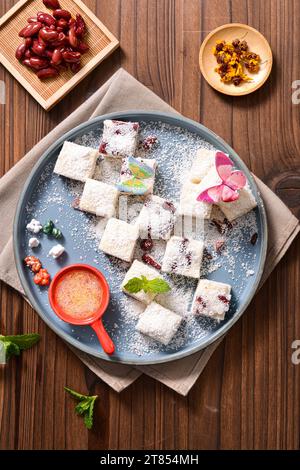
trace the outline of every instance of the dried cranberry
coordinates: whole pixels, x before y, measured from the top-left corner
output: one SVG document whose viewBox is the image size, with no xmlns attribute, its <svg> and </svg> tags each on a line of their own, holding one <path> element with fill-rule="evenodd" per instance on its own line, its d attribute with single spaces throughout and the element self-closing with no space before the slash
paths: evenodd
<svg viewBox="0 0 300 470">
<path fill-rule="evenodd" d="M 250 241 L 252 245 L 255 245 L 257 241 L 258 237 L 258 233 L 255 232 L 251 237 Z"/>
<path fill-rule="evenodd" d="M 143 251 L 149 251 L 151 250 L 153 246 L 153 242 L 151 238 L 146 239 L 142 240 L 141 239 L 140 246 Z"/>
<path fill-rule="evenodd" d="M 159 270 L 161 269 L 161 265 L 157 262 L 148 254 L 144 254 L 142 257 L 142 260 L 147 264 Z"/>
<path fill-rule="evenodd" d="M 176 211 L 176 209 L 173 203 L 168 201 L 165 201 L 163 204 L 163 209 L 164 209 L 171 212 L 171 213 L 175 213 Z"/>
<path fill-rule="evenodd" d="M 157 145 L 158 141 L 158 139 L 157 137 L 153 135 L 150 135 L 146 137 L 145 138 L 142 142 L 142 147 L 146 150 L 150 150 L 154 147 L 153 146 Z"/>
<path fill-rule="evenodd" d="M 99 152 L 104 154 L 108 153 L 106 152 L 107 142 L 102 142 L 100 145 Z"/>
<path fill-rule="evenodd" d="M 219 241 L 217 241 L 215 245 L 215 248 L 218 253 L 219 253 L 223 250 L 225 246 L 225 242 L 221 240 Z"/>
<path fill-rule="evenodd" d="M 189 252 L 186 254 L 186 258 L 188 266 L 190 266 L 192 261 L 192 254 L 193 253 Z"/>
<path fill-rule="evenodd" d="M 171 266 L 171 271 L 174 272 L 175 272 L 177 268 L 177 264 L 176 261 L 174 261 Z"/>
<path fill-rule="evenodd" d="M 75 210 L 80 210 L 80 197 L 76 197 L 72 202 L 72 208 L 77 209 Z"/>
<path fill-rule="evenodd" d="M 198 303 L 204 308 L 206 307 L 206 303 L 202 297 L 200 296 L 199 295 L 196 299 L 197 304 Z"/>
<path fill-rule="evenodd" d="M 229 300 L 223 295 L 218 295 L 218 299 L 224 303 L 227 304 L 229 303 Z"/>
</svg>

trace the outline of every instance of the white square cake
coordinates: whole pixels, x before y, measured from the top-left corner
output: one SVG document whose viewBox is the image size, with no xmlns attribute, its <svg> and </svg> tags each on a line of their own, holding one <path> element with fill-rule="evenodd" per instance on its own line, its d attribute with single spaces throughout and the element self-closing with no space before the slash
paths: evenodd
<svg viewBox="0 0 300 470">
<path fill-rule="evenodd" d="M 134 154 L 136 150 L 139 126 L 139 122 L 127 122 L 116 120 L 105 120 L 103 126 L 103 132 L 102 141 L 100 145 L 99 152 L 106 157 L 120 158 L 129 156 Z"/>
<path fill-rule="evenodd" d="M 135 158 L 131 156 L 123 159 L 120 174 L 120 180 L 117 186 L 118 190 L 123 193 L 138 196 L 152 194 L 154 185 L 155 177 L 155 171 L 157 163 L 155 159 L 151 159 Z"/>
<path fill-rule="evenodd" d="M 200 148 L 197 152 L 196 156 L 193 161 L 192 165 L 189 172 L 189 178 L 191 182 L 196 184 L 200 183 L 203 178 L 205 177 L 208 172 L 215 164 L 215 156 L 216 152 L 213 150 L 204 149 Z"/>
<path fill-rule="evenodd" d="M 247 183 L 245 187 L 239 190 L 239 198 L 232 202 L 224 202 L 222 201 L 216 204 L 222 211 L 225 215 L 228 220 L 231 221 L 249 212 L 257 206 L 257 203 L 248 183 Z M 206 189 L 211 187 L 223 183 L 217 172 L 215 168 L 212 168 L 203 179 L 197 188 L 202 192 Z"/>
<path fill-rule="evenodd" d="M 181 189 L 179 208 L 178 211 L 180 215 L 184 216 L 195 217 L 201 219 L 209 219 L 211 214 L 212 209 L 212 205 L 201 201 L 197 201 L 197 197 L 200 193 L 199 188 L 199 184 L 194 183 L 188 180 L 183 185 Z"/>
<path fill-rule="evenodd" d="M 151 303 L 157 294 L 153 293 L 145 293 L 143 290 L 137 293 L 128 293 L 124 287 L 130 279 L 136 277 L 140 278 L 143 274 L 148 280 L 152 280 L 158 278 L 162 278 L 158 273 L 158 271 L 137 260 L 134 260 L 133 263 L 127 272 L 123 281 L 122 286 L 122 290 L 129 295 L 138 300 L 146 304 L 147 305 Z"/>
<path fill-rule="evenodd" d="M 136 222 L 139 227 L 141 239 L 145 239 L 150 237 L 155 240 L 161 239 L 168 240 L 174 227 L 176 219 L 176 209 L 173 203 L 158 196 L 152 195 L 147 198 L 138 217 Z"/>
<path fill-rule="evenodd" d="M 139 317 L 139 320 L 136 326 L 136 329 L 143 334 L 148 336 L 161 343 L 165 345 L 168 345 L 176 333 L 179 327 L 182 320 L 182 317 L 171 311 L 163 307 L 155 302 L 152 302 Z"/>
<path fill-rule="evenodd" d="M 82 196 L 81 195 L 79 206 L 80 210 L 92 213 L 98 216 L 109 218 L 115 216 L 116 209 L 116 205 L 118 200 L 118 191 L 115 187 L 105 183 L 95 180 L 91 179 L 87 179 L 84 188 Z"/>
<path fill-rule="evenodd" d="M 219 207 L 225 215 L 228 220 L 231 221 L 249 212 L 257 206 L 257 203 L 253 194 L 249 186 L 247 185 L 239 191 L 239 197 L 236 201 L 230 202 L 222 202 L 218 203 Z"/>
<path fill-rule="evenodd" d="M 139 236 L 139 231 L 137 225 L 131 225 L 119 219 L 111 218 L 108 222 L 106 226 L 102 237 L 100 243 L 99 248 L 106 253 L 110 255 L 118 258 L 125 261 L 130 262 L 132 261 L 135 248 L 136 242 Z"/>
<path fill-rule="evenodd" d="M 56 162 L 54 172 L 62 176 L 72 179 L 84 182 L 93 176 L 95 171 L 97 157 L 99 156 L 98 150 L 92 148 L 79 145 L 72 142 L 65 141 Z"/>
<path fill-rule="evenodd" d="M 223 320 L 227 311 L 228 311 L 231 298 L 231 286 L 228 284 L 204 279 L 200 279 L 195 292 L 192 307 L 192 313 L 195 315 L 202 315 L 210 317 L 218 321 Z"/>
<path fill-rule="evenodd" d="M 203 242 L 198 240 L 184 238 L 173 236 L 167 243 L 162 265 L 162 272 L 171 273 L 182 275 L 187 277 L 196 278 L 200 278 L 200 271 L 203 253 Z"/>
</svg>

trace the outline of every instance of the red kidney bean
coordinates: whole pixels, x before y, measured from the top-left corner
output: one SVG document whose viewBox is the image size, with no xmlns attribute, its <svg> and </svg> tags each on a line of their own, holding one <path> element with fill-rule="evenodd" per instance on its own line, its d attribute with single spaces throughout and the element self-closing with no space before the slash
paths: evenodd
<svg viewBox="0 0 300 470">
<path fill-rule="evenodd" d="M 60 19 L 56 21 L 57 28 L 58 27 L 62 27 L 60 28 L 67 29 L 69 27 L 69 23 L 65 19 L 61 18 Z"/>
<path fill-rule="evenodd" d="M 45 54 L 46 45 L 40 44 L 36 39 L 33 43 L 32 49 L 33 53 L 39 56 L 44 56 Z"/>
<path fill-rule="evenodd" d="M 38 12 L 37 15 L 37 17 L 38 21 L 43 23 L 50 27 L 52 25 L 56 26 L 56 21 L 54 17 L 51 15 L 47 13 L 42 12 Z"/>
<path fill-rule="evenodd" d="M 57 77 L 59 73 L 58 70 L 53 67 L 50 67 L 43 69 L 37 72 L 37 75 L 40 80 L 45 79 Z"/>
<path fill-rule="evenodd" d="M 23 65 L 24 65 L 31 68 L 30 61 L 31 60 L 27 58 L 22 61 Z"/>
<path fill-rule="evenodd" d="M 51 46 L 56 47 L 60 47 L 64 46 L 67 40 L 67 38 L 63 32 L 60 32 L 56 41 L 51 42 Z"/>
<path fill-rule="evenodd" d="M 24 43 L 19 45 L 16 51 L 15 56 L 18 60 L 20 60 L 24 57 L 26 50 L 26 46 Z"/>
<path fill-rule="evenodd" d="M 68 21 L 71 17 L 71 13 L 69 11 L 61 9 L 55 9 L 52 14 L 57 19 L 63 18 L 64 19 Z"/>
<path fill-rule="evenodd" d="M 62 53 L 60 48 L 59 50 L 58 48 L 54 50 L 52 56 L 52 60 L 51 65 L 60 65 L 63 59 Z"/>
<path fill-rule="evenodd" d="M 37 39 L 39 43 L 39 44 L 44 45 L 46 46 L 47 44 L 42 38 L 40 35 L 37 37 Z"/>
<path fill-rule="evenodd" d="M 45 56 L 51 59 L 52 59 L 53 53 L 54 52 L 48 49 L 46 49 L 45 52 Z"/>
<path fill-rule="evenodd" d="M 63 32 L 64 30 L 65 29 L 59 26 L 56 26 L 56 31 L 59 32 Z"/>
<path fill-rule="evenodd" d="M 85 42 L 80 42 L 77 47 L 77 51 L 81 53 L 82 54 L 84 54 L 88 52 L 90 48 Z"/>
<path fill-rule="evenodd" d="M 77 14 L 76 17 L 75 28 L 76 34 L 78 37 L 82 37 L 86 32 L 86 24 L 83 18 L 80 14 Z"/>
<path fill-rule="evenodd" d="M 30 37 L 29 37 L 25 39 L 24 43 L 26 47 L 26 49 L 30 48 L 33 42 L 32 38 Z"/>
<path fill-rule="evenodd" d="M 70 63 L 76 63 L 80 61 L 81 57 L 81 53 L 79 52 L 64 51 L 62 54 L 65 61 L 65 62 Z"/>
<path fill-rule="evenodd" d="M 73 18 L 71 18 L 68 23 L 69 27 L 69 28 L 77 26 L 76 25 L 76 20 Z"/>
<path fill-rule="evenodd" d="M 55 10 L 55 9 L 59 9 L 60 7 L 59 1 L 57 0 L 43 0 L 43 3 L 46 7 L 47 8 Z"/>
<path fill-rule="evenodd" d="M 29 49 L 27 49 L 25 53 L 25 57 L 26 59 L 30 59 L 32 55 L 31 50 Z"/>
<path fill-rule="evenodd" d="M 77 73 L 81 68 L 81 66 L 80 62 L 76 62 L 78 63 L 72 63 L 70 66 L 71 69 L 73 73 Z"/>
<path fill-rule="evenodd" d="M 50 25 L 49 28 L 50 30 L 55 31 L 56 31 L 56 25 Z"/>
<path fill-rule="evenodd" d="M 33 23 L 29 24 L 24 28 L 20 31 L 19 36 L 21 36 L 25 37 L 25 38 L 34 36 L 35 35 L 39 32 L 43 25 L 39 22 L 35 23 Z"/>
<path fill-rule="evenodd" d="M 31 57 L 30 60 L 30 66 L 34 69 L 36 70 L 40 70 L 48 67 L 49 66 L 49 62 L 48 59 L 43 59 L 39 57 Z"/>
<path fill-rule="evenodd" d="M 39 20 L 38 21 L 37 17 L 29 17 L 27 20 L 28 23 L 37 23 Z"/>
<path fill-rule="evenodd" d="M 70 45 L 74 48 L 76 49 L 78 45 L 78 39 L 75 32 L 75 27 L 71 27 L 69 31 L 69 37 L 68 35 Z"/>
<path fill-rule="evenodd" d="M 39 32 L 39 37 L 41 37 L 46 43 L 50 42 L 57 41 L 59 34 L 57 31 L 54 31 L 47 27 L 43 27 Z"/>
</svg>

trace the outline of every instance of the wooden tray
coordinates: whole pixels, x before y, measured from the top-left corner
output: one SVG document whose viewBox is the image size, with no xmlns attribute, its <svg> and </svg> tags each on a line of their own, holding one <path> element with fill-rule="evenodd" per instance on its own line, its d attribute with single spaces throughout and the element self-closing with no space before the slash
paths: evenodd
<svg viewBox="0 0 300 470">
<path fill-rule="evenodd" d="M 18 45 L 22 43 L 22 39 L 18 35 L 19 31 L 27 24 L 27 18 L 31 16 L 35 16 L 38 11 L 52 12 L 44 6 L 42 0 L 21 0 L 0 19 L 0 61 L 7 69 L 26 89 L 39 103 L 45 110 L 49 110 L 57 103 L 97 66 L 103 60 L 118 47 L 119 42 L 113 35 L 91 11 L 86 6 L 81 0 L 60 0 L 61 7 L 70 11 L 74 17 L 79 12 L 86 22 L 88 30 L 86 41 L 90 47 L 89 53 L 82 55 L 82 68 L 76 75 L 69 71 L 62 72 L 58 77 L 42 81 L 29 69 L 21 64 L 15 57 L 15 52 Z"/>
</svg>

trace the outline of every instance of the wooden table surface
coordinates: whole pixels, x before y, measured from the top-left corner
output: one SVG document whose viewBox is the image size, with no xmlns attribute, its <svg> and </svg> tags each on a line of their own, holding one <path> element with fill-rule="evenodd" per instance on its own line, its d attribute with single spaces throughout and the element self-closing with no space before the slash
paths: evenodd
<svg viewBox="0 0 300 470">
<path fill-rule="evenodd" d="M 0 331 L 9 334 L 35 331 L 42 335 L 42 343 L 0 370 L 0 449 L 9 449 L 287 449 L 299 449 L 300 433 L 300 366 L 291 364 L 292 341 L 300 338 L 300 275 L 300 242 L 298 238 L 244 314 L 214 354 L 200 378 L 185 399 L 154 380 L 144 376 L 121 394 L 116 393 L 90 373 L 17 293 L 2 283 L 1 290 Z M 280 195 L 296 214 L 300 216 L 300 104 L 292 104 L 292 83 L 300 77 L 300 0 L 83 0 L 120 40 L 121 47 L 49 113 L 45 112 L 4 68 L 0 65 L 0 79 L 6 83 L 6 105 L 0 105 L 0 126 L 1 174 L 5 173 L 46 134 L 89 96 L 121 66 L 183 114 L 202 123 L 224 138 L 239 153 L 251 170 Z M 275 59 L 272 75 L 263 89 L 248 97 L 233 99 L 219 94 L 210 88 L 200 75 L 198 67 L 198 54 L 201 41 L 211 29 L 229 22 L 247 23 L 261 31 L 269 40 Z M 81 391 L 99 394 L 93 432 L 86 431 L 81 420 L 73 413 L 73 402 L 62 392 L 65 385 Z M 4 14 L 16 1 L 1 0 L 0 15 Z"/>
</svg>

